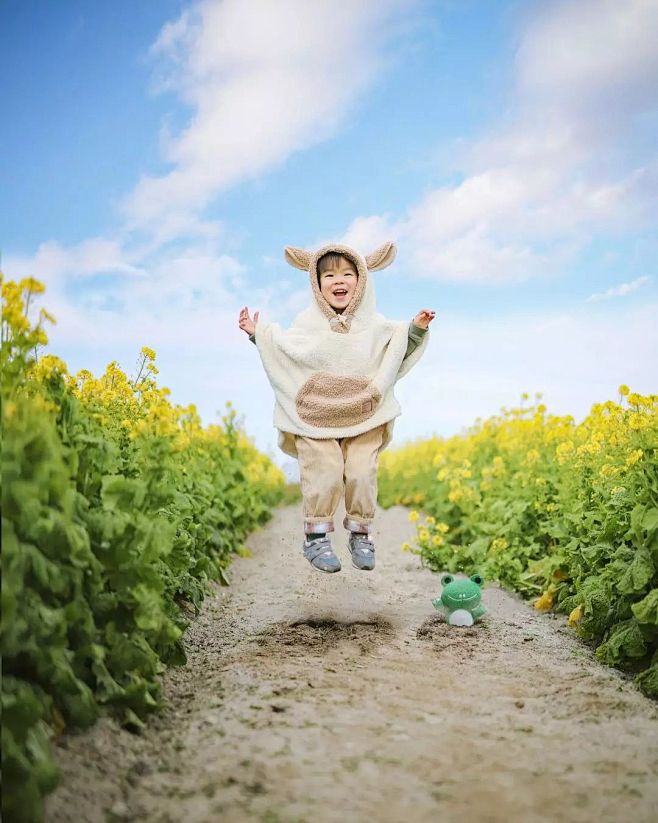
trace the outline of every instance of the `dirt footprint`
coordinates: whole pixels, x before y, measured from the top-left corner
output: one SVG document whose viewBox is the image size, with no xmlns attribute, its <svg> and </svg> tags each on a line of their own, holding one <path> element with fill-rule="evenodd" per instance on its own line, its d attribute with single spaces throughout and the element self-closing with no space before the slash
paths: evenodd
<svg viewBox="0 0 658 823">
<path fill-rule="evenodd" d="M 267 647 L 268 651 L 273 654 L 285 652 L 286 656 L 295 655 L 304 656 L 310 654 L 321 656 L 332 650 L 348 649 L 352 652 L 357 648 L 362 654 L 366 654 L 382 644 L 391 640 L 394 634 L 393 626 L 386 619 L 376 618 L 369 620 L 342 621 L 329 617 L 308 617 L 292 622 L 282 622 L 273 624 L 253 638 L 253 642 L 262 647 Z"/>
<path fill-rule="evenodd" d="M 453 664 L 458 665 L 481 655 L 490 649 L 490 629 L 485 623 L 477 623 L 470 627 L 457 627 L 449 625 L 444 619 L 436 615 L 424 621 L 416 631 L 416 638 L 423 643 L 429 642 L 437 656 L 447 656 Z"/>
</svg>

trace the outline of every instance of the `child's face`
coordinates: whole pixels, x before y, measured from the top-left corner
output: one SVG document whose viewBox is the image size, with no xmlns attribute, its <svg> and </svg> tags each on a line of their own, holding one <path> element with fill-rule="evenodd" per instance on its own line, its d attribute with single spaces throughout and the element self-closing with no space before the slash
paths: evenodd
<svg viewBox="0 0 658 823">
<path fill-rule="evenodd" d="M 320 276 L 320 291 L 330 305 L 335 309 L 337 313 L 341 313 L 351 300 L 357 285 L 358 277 L 355 265 L 346 258 L 341 257 L 337 265 L 323 272 Z"/>
</svg>

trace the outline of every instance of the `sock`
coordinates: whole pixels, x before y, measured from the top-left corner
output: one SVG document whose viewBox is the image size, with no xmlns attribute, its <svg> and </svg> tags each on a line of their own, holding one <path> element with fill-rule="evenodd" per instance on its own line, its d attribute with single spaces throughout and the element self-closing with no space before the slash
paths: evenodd
<svg viewBox="0 0 658 823">
<path fill-rule="evenodd" d="M 308 541 L 315 539 L 326 536 L 325 535 L 325 533 L 311 533 L 305 536 Z"/>
</svg>

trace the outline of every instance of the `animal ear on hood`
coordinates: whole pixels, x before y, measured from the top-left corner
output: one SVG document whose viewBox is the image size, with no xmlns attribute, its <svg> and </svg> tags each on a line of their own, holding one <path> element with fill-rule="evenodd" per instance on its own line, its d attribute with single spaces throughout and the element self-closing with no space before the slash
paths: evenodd
<svg viewBox="0 0 658 823">
<path fill-rule="evenodd" d="M 379 270 L 385 268 L 391 264 L 395 258 L 396 254 L 396 247 L 393 242 L 388 241 L 371 253 L 365 257 L 366 265 L 370 271 Z"/>
<path fill-rule="evenodd" d="M 311 253 L 303 249 L 290 246 L 286 246 L 284 250 L 285 258 L 289 264 L 303 271 L 309 271 L 309 266 L 311 257 Z"/>
</svg>

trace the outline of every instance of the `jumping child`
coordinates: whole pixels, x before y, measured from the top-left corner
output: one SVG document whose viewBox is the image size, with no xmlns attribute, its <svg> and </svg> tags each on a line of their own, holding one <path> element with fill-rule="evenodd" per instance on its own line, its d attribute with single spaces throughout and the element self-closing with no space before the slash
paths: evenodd
<svg viewBox="0 0 658 823">
<path fill-rule="evenodd" d="M 343 525 L 350 533 L 348 545 L 354 567 L 365 571 L 375 568 L 374 544 L 369 535 L 376 511 L 378 455 L 392 440 L 394 420 L 402 411 L 392 388 L 423 355 L 429 340 L 428 327 L 436 312 L 423 308 L 410 323 L 389 320 L 376 311 L 372 272 L 390 266 L 397 251 L 390 241 L 365 257 L 343 244 L 327 244 L 315 252 L 286 246 L 285 258 L 291 265 L 308 273 L 313 297 L 311 306 L 299 313 L 288 330 L 282 330 L 278 323 L 264 323 L 255 311 L 253 321 L 246 306 L 240 311 L 239 325 L 258 349 L 266 373 L 275 394 L 274 421 L 281 451 L 299 460 L 304 519 L 303 554 L 316 570 L 335 573 L 342 568 L 327 534 L 335 530 L 333 518 L 344 490 L 346 513 Z"/>
</svg>

